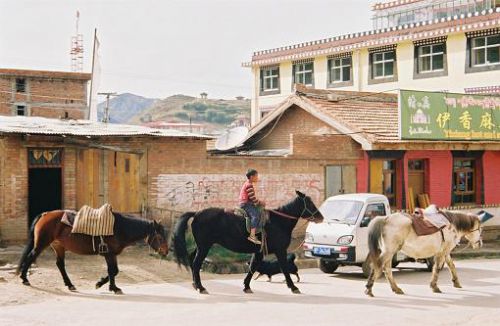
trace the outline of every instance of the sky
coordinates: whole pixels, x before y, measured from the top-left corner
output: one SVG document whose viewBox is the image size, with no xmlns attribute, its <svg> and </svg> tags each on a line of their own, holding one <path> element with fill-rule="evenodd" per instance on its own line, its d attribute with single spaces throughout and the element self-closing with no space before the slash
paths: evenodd
<svg viewBox="0 0 500 326">
<path fill-rule="evenodd" d="M 252 87 L 250 69 L 241 67 L 241 63 L 250 61 L 252 52 L 371 29 L 371 6 L 375 1 L 357 0 L 141 0 L 29 0 L 0 0 L 0 68 L 55 70 L 70 71 L 70 41 L 75 32 L 76 10 L 80 12 L 79 30 L 84 40 L 84 72 L 90 72 L 94 31 L 96 27 L 99 41 L 102 72 L 99 91 L 128 92 L 148 97 L 163 98 L 176 94 L 197 96 L 202 92 L 207 92 L 210 98 L 232 98 L 239 95 L 250 97 Z"/>
</svg>

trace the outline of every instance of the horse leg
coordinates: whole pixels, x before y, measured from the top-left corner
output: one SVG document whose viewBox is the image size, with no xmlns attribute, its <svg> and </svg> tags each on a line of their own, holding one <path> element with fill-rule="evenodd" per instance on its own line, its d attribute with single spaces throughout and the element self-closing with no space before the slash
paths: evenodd
<svg viewBox="0 0 500 326">
<path fill-rule="evenodd" d="M 97 282 L 95 286 L 96 288 L 97 289 L 98 289 L 104 285 L 108 282 L 109 282 L 109 276 L 107 275 L 105 276 L 104 276 Z"/>
<path fill-rule="evenodd" d="M 374 296 L 372 290 L 374 284 L 377 279 L 381 276 L 382 273 L 381 256 L 370 255 L 366 258 L 371 260 L 371 264 L 372 270 L 371 268 L 370 274 L 367 281 L 365 293 L 366 294 L 371 297 L 373 297 Z"/>
<path fill-rule="evenodd" d="M 392 253 L 386 252 L 382 255 L 381 260 L 382 258 L 382 264 L 386 278 L 389 281 L 392 291 L 397 294 L 404 294 L 404 292 L 398 287 L 397 283 L 396 283 L 392 273 L 392 257 L 393 257 L 395 253 Z"/>
<path fill-rule="evenodd" d="M 122 290 L 116 286 L 115 281 L 115 277 L 118 273 L 119 271 L 117 263 L 116 255 L 112 254 L 106 254 L 105 258 L 107 265 L 109 280 L 109 291 L 113 292 L 116 294 L 123 294 Z"/>
<path fill-rule="evenodd" d="M 250 287 L 250 283 L 253 275 L 254 274 L 257 267 L 262 261 L 264 255 L 260 252 L 253 254 L 249 268 L 249 271 L 247 275 L 244 280 L 244 290 L 242 290 L 246 293 L 253 293 L 253 292 Z"/>
<path fill-rule="evenodd" d="M 434 293 L 442 293 L 442 292 L 437 285 L 437 284 L 440 268 L 443 262 L 444 256 L 443 254 L 439 254 L 434 257 L 434 264 L 432 272 L 432 276 L 430 286 L 432 289 Z"/>
<path fill-rule="evenodd" d="M 34 247 L 32 251 L 27 255 L 25 262 L 22 267 L 21 272 L 20 278 L 21 278 L 23 284 L 29 286 L 31 285 L 27 277 L 27 276 L 29 269 L 33 263 L 37 258 L 43 251 L 52 241 L 49 239 L 45 237 L 40 237 L 36 242 Z"/>
<path fill-rule="evenodd" d="M 454 287 L 458 288 L 462 288 L 462 287 L 458 279 L 456 268 L 450 254 L 449 253 L 445 256 L 445 260 L 450 270 L 451 276 L 452 274 L 452 279 Z"/>
<path fill-rule="evenodd" d="M 285 250 L 281 250 L 277 252 L 275 254 L 278 260 L 279 265 L 281 270 L 285 277 L 288 288 L 290 288 L 293 294 L 299 294 L 301 293 L 299 289 L 295 286 L 290 276 L 288 268 L 286 249 Z"/>
<path fill-rule="evenodd" d="M 72 283 L 66 271 L 65 266 L 65 250 L 63 247 L 59 246 L 54 246 L 52 247 L 56 255 L 56 264 L 60 272 L 64 282 L 65 286 L 67 286 L 70 291 L 76 291 L 76 288 Z"/>
<path fill-rule="evenodd" d="M 207 290 L 204 288 L 201 282 L 200 271 L 202 264 L 208 253 L 211 246 L 203 247 L 199 246 L 197 249 L 195 257 L 193 261 L 192 268 L 193 283 L 193 287 L 202 294 L 208 294 Z"/>
</svg>

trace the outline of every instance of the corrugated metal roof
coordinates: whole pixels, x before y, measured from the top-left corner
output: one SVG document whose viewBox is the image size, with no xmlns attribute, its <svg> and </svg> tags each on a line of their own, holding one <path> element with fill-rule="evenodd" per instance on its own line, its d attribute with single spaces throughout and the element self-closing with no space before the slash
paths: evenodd
<svg viewBox="0 0 500 326">
<path fill-rule="evenodd" d="M 30 134 L 53 135 L 94 136 L 143 136 L 166 137 L 203 139 L 212 139 L 212 137 L 204 135 L 185 132 L 176 130 L 162 129 L 156 129 L 143 126 L 105 123 L 86 120 L 69 120 L 51 119 L 39 117 L 11 116 L 0 116 L 0 133 L 15 134 Z"/>
</svg>

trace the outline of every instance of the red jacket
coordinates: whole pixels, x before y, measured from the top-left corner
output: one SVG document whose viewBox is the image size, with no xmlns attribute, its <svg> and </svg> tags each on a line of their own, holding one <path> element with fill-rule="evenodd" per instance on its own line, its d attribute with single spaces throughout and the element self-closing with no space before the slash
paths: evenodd
<svg viewBox="0 0 500 326">
<path fill-rule="evenodd" d="M 241 189 L 239 198 L 240 204 L 244 204 L 250 202 L 254 204 L 255 205 L 259 205 L 260 201 L 256 198 L 255 189 L 252 183 L 248 180 L 243 184 L 243 185 Z"/>
</svg>

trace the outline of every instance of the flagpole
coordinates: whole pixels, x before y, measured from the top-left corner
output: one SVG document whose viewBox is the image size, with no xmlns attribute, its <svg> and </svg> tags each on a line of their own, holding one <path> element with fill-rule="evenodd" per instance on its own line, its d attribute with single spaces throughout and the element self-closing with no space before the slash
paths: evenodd
<svg viewBox="0 0 500 326">
<path fill-rule="evenodd" d="M 95 54 L 96 42 L 97 28 L 95 28 L 94 35 L 94 39 L 92 57 L 92 64 L 91 73 L 90 88 L 90 92 L 88 110 L 88 114 L 87 119 L 91 120 L 90 119 L 90 114 L 92 102 L 93 84 L 94 70 Z"/>
</svg>

